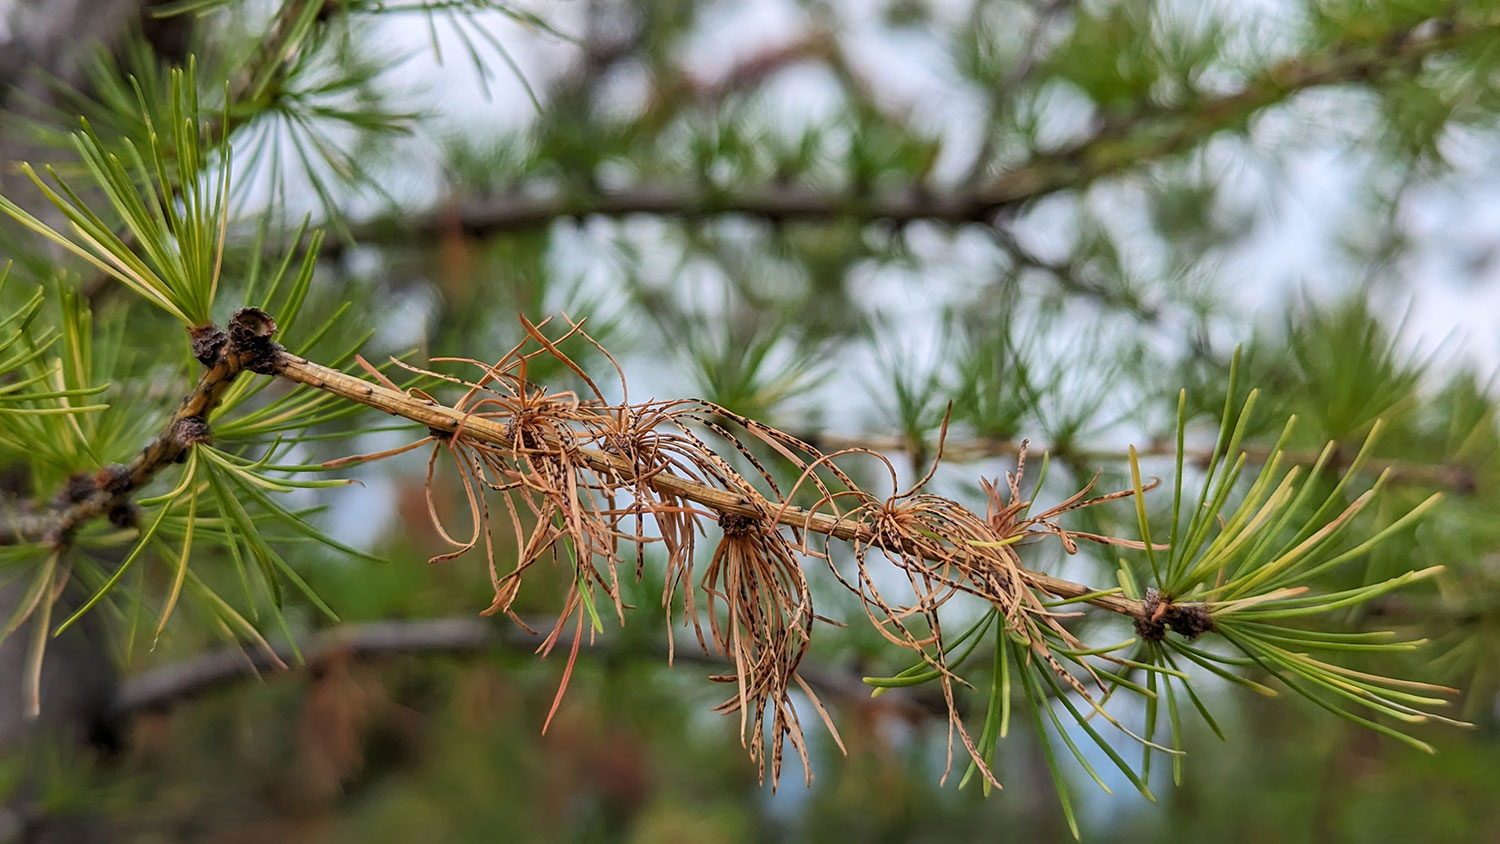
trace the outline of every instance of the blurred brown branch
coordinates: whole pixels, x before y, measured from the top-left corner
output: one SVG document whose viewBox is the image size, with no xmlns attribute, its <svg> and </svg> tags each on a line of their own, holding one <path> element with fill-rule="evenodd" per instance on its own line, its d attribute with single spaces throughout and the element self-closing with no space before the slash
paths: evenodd
<svg viewBox="0 0 1500 844">
<path fill-rule="evenodd" d="M 299 645 L 304 665 L 312 668 L 330 659 L 345 658 L 367 661 L 402 655 L 469 654 L 501 650 L 536 651 L 546 637 L 475 615 L 434 619 L 386 621 L 349 624 L 308 637 Z M 124 680 L 109 710 L 114 718 L 127 718 L 147 710 L 167 708 L 197 696 L 253 678 L 268 679 L 280 672 L 269 652 L 225 648 L 158 667 Z M 821 692 L 858 706 L 876 706 L 912 721 L 947 715 L 940 701 L 923 701 L 920 697 L 894 689 L 872 700 L 871 688 L 850 670 L 803 664 L 798 673 Z M 593 655 L 640 653 L 656 662 L 666 661 L 668 649 L 664 644 L 641 644 L 585 636 L 579 652 Z M 706 666 L 719 672 L 733 666 L 725 660 L 688 647 L 675 649 L 674 662 Z M 274 645 L 275 655 L 286 665 L 295 665 L 296 654 L 287 643 Z M 564 651 L 571 647 L 573 634 L 565 633 L 560 644 Z M 552 621 L 537 618 L 533 626 L 545 629 Z"/>
<path fill-rule="evenodd" d="M 962 463 L 1018 455 L 1023 446 L 1032 454 L 1049 453 L 1054 457 L 1095 464 L 1125 462 L 1128 458 L 1124 449 L 1073 445 L 1047 445 L 1012 439 L 979 437 L 970 439 L 948 439 L 943 445 L 944 462 Z M 1480 482 L 1478 469 L 1462 462 L 1429 463 L 1391 458 L 1370 457 L 1359 469 L 1364 474 L 1378 476 L 1388 472 L 1388 482 L 1392 483 L 1445 489 L 1468 495 L 1477 493 Z M 856 447 L 889 454 L 914 451 L 930 452 L 930 447 L 898 437 L 864 436 L 842 436 L 807 433 L 797 436 L 825 453 Z M 1142 458 L 1175 457 L 1175 445 L 1160 438 L 1136 449 Z M 1289 465 L 1312 466 L 1320 454 L 1315 451 L 1284 451 L 1281 458 Z M 1206 467 L 1212 456 L 1212 449 L 1188 447 L 1182 452 L 1186 464 Z M 1352 455 L 1336 447 L 1326 462 L 1330 471 L 1341 471 L 1352 462 Z M 1248 446 L 1242 449 L 1249 463 L 1262 464 L 1272 456 L 1271 448 Z"/>
<path fill-rule="evenodd" d="M 644 215 L 690 217 L 741 215 L 779 221 L 850 219 L 901 224 L 924 220 L 941 224 L 993 223 L 996 215 L 1055 192 L 1084 187 L 1096 179 L 1189 149 L 1222 129 L 1233 128 L 1263 108 L 1311 88 L 1371 80 L 1392 69 L 1418 64 L 1426 57 L 1463 46 L 1500 32 L 1500 15 L 1492 13 L 1462 19 L 1429 21 L 1375 38 L 1281 61 L 1251 77 L 1237 92 L 1193 99 L 1169 106 L 1142 104 L 1132 114 L 1104 119 L 1091 136 L 1057 150 L 1038 152 L 1029 160 L 976 187 L 936 189 L 921 185 L 873 195 L 779 184 L 711 190 L 697 185 L 643 185 L 583 194 L 518 192 L 502 196 L 468 199 L 428 212 L 367 221 L 350 227 L 355 243 L 389 246 L 430 241 L 454 232 L 480 237 L 544 227 L 560 219 Z M 818 55 L 807 42 L 776 53 L 781 62 Z M 331 238 L 323 247 L 327 254 L 336 255 L 347 246 Z"/>
</svg>

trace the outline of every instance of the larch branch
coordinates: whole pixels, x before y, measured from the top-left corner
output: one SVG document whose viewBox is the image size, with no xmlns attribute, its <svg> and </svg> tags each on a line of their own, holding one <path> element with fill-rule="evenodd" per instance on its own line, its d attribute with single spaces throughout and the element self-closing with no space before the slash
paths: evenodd
<svg viewBox="0 0 1500 844">
<path fill-rule="evenodd" d="M 77 475 L 54 499 L 53 507 L 37 512 L 23 512 L 12 506 L 10 515 L 0 520 L 0 545 L 40 542 L 59 547 L 69 545 L 76 529 L 101 515 L 126 525 L 135 521 L 129 500 L 163 469 L 179 461 L 193 444 L 210 441 L 211 435 L 207 420 L 237 376 L 249 366 L 262 351 L 254 347 L 269 340 L 275 324 L 256 309 L 244 309 L 231 320 L 229 334 L 211 325 L 192 330 L 194 350 L 204 368 L 191 392 L 187 393 L 160 432 L 128 464 L 104 466 L 95 475 Z"/>
<path fill-rule="evenodd" d="M 451 434 L 461 430 L 466 438 L 508 449 L 514 444 L 504 424 L 353 376 L 283 351 L 274 364 L 275 375 L 420 424 L 433 431 Z M 737 515 L 759 520 L 773 513 L 779 524 L 847 541 L 880 544 L 865 527 L 829 514 L 751 498 L 735 492 L 708 486 L 661 471 L 640 480 L 656 490 L 707 506 L 722 515 Z M 1098 595 L 1093 587 L 1025 569 L 1019 570 L 1028 585 L 1055 596 L 1069 599 L 1092 595 L 1086 602 L 1112 612 L 1138 619 L 1147 615 L 1142 601 L 1115 594 Z M 575 448 L 576 458 L 596 472 L 617 477 L 634 477 L 637 473 L 630 460 L 593 449 Z"/>
<path fill-rule="evenodd" d="M 1195 98 L 1170 106 L 1144 105 L 1128 116 L 1105 120 L 1093 135 L 1059 150 L 1038 152 L 1030 160 L 973 189 L 934 189 L 922 186 L 872 195 L 785 185 L 739 188 L 707 189 L 699 185 L 669 186 L 644 185 L 587 194 L 517 194 L 464 201 L 426 213 L 370 221 L 350 227 L 354 242 L 379 246 L 428 241 L 453 232 L 479 237 L 546 227 L 559 219 L 647 215 L 695 218 L 722 215 L 742 215 L 776 221 L 824 221 L 844 219 L 901 224 L 922 221 L 953 225 L 991 222 L 997 214 L 1059 191 L 1085 187 L 1094 180 L 1190 149 L 1221 129 L 1237 126 L 1260 109 L 1285 101 L 1303 90 L 1369 80 L 1392 68 L 1420 63 L 1424 58 L 1464 46 L 1500 31 L 1500 14 L 1486 12 L 1471 19 L 1435 20 L 1354 44 L 1336 45 L 1321 53 L 1291 57 L 1258 72 L 1239 90 L 1214 97 Z M 346 245 L 331 239 L 323 247 L 328 254 L 338 254 Z"/>
</svg>

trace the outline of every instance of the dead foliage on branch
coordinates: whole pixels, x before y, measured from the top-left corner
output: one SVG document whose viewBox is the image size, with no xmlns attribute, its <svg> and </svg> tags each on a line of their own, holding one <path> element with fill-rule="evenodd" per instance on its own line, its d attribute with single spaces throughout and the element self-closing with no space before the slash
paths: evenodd
<svg viewBox="0 0 1500 844">
<path fill-rule="evenodd" d="M 736 673 L 711 679 L 735 683 L 735 693 L 715 709 L 740 716 L 741 736 L 763 779 L 768 756 L 773 788 L 780 779 L 785 743 L 790 743 L 811 782 L 808 748 L 792 690 L 802 692 L 842 750 L 834 721 L 797 670 L 812 639 L 816 615 L 804 560 L 822 560 L 837 583 L 858 597 L 871 624 L 883 637 L 936 670 L 949 715 L 949 768 L 954 735 L 986 778 L 998 785 L 957 709 L 954 686 L 969 685 L 950 668 L 940 609 L 957 594 L 969 595 L 996 609 L 1008 629 L 1098 713 L 1098 677 L 1079 679 L 1051 654 L 1044 629 L 1074 649 L 1086 650 L 1028 584 L 1016 552 L 1018 543 L 1052 537 L 1074 554 L 1078 539 L 1138 548 L 1141 543 L 1064 529 L 1057 519 L 1073 510 L 1132 495 L 1132 489 L 1089 498 L 1093 483 L 1048 511 L 1033 515 L 1021 491 L 1025 454 L 1005 483 L 981 481 L 990 503 L 983 517 L 950 499 L 925 491 L 938 462 L 908 490 L 881 498 L 861 488 L 837 461 L 859 456 L 879 462 L 896 490 L 896 470 L 883 455 L 860 448 L 826 454 L 789 434 L 699 399 L 632 403 L 620 364 L 576 323 L 562 317 L 567 329 L 553 339 L 523 317 L 526 339 L 494 362 L 440 357 L 433 362 L 471 366 L 477 374 L 466 378 L 394 361 L 400 367 L 465 390 L 453 405 L 467 420 L 482 419 L 504 427 L 508 445 L 467 435 L 464 424 L 389 451 L 344 458 L 334 464 L 380 459 L 432 444 L 427 479 L 428 513 L 449 550 L 431 558 L 438 563 L 482 548 L 495 592 L 486 614 L 503 613 L 524 627 L 513 607 L 527 572 L 547 560 L 572 575 L 559 617 L 538 651 L 547 655 L 570 628 L 572 645 L 549 722 L 566 688 L 585 629 L 601 631 L 600 605 L 610 606 L 623 625 L 622 568 L 641 578 L 646 545 L 661 544 L 667 560 L 662 605 L 670 619 L 677 594 L 683 595 L 683 623 L 693 628 L 701 648 L 732 663 Z M 466 528 L 452 531 L 434 496 L 435 466 L 445 455 L 458 472 L 468 510 Z M 590 344 L 613 364 L 623 400 L 615 403 L 559 345 L 573 337 Z M 659 480 L 668 476 L 731 493 L 759 512 L 752 516 L 689 500 Z M 549 392 L 527 378 L 531 362 L 545 354 L 578 376 L 587 392 Z M 705 570 L 695 571 L 696 541 L 714 528 L 720 536 Z M 586 449 L 620 458 L 630 469 L 606 471 L 583 456 Z M 785 517 L 799 493 L 813 498 L 800 525 Z M 501 571 L 496 545 L 516 555 L 513 569 Z M 391 390 L 400 387 L 362 359 L 365 370 Z M 784 491 L 773 468 L 801 473 Z M 812 525 L 819 512 L 834 516 L 834 528 Z M 835 555 L 836 536 L 845 536 L 848 555 Z M 510 528 L 510 543 L 498 543 L 494 531 Z M 422 390 L 408 389 L 407 396 L 436 402 Z"/>
</svg>

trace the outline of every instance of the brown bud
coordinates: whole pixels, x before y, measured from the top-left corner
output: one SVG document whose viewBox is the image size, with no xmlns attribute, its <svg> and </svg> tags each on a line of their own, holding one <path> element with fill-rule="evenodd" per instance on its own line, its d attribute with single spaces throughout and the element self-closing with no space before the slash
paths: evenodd
<svg viewBox="0 0 1500 844">
<path fill-rule="evenodd" d="M 243 369 L 260 374 L 274 374 L 277 361 L 284 350 L 271 339 L 277 330 L 274 319 L 259 308 L 247 307 L 236 312 L 229 322 L 229 352 L 239 359 Z"/>
<path fill-rule="evenodd" d="M 189 329 L 192 352 L 195 358 L 206 367 L 211 367 L 217 364 L 222 357 L 229 340 L 228 335 L 216 325 L 210 324 Z"/>
</svg>

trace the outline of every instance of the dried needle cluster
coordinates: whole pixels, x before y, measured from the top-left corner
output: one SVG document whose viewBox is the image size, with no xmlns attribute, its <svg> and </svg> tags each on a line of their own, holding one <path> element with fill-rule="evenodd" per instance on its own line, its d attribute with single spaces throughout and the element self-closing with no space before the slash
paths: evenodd
<svg viewBox="0 0 1500 844">
<path fill-rule="evenodd" d="M 450 559 L 483 546 L 495 592 L 489 612 L 510 615 L 526 573 L 545 558 L 574 572 L 561 614 L 541 650 L 549 652 L 571 625 L 573 646 L 558 697 L 566 686 L 585 626 L 600 630 L 598 606 L 607 602 L 624 623 L 621 568 L 641 576 L 644 546 L 659 542 L 666 554 L 666 585 L 661 601 L 670 614 L 677 591 L 701 645 L 733 664 L 736 693 L 717 708 L 740 716 L 741 736 L 764 777 L 767 752 L 763 725 L 769 722 L 771 782 L 779 780 L 785 741 L 791 741 L 809 780 L 808 753 L 791 690 L 800 688 L 838 742 L 833 721 L 798 671 L 817 619 L 803 559 L 824 560 L 835 580 L 859 598 L 875 630 L 937 671 L 951 728 L 986 778 L 994 778 L 958 714 L 952 686 L 963 681 L 950 671 L 939 609 L 957 594 L 972 595 L 996 609 L 1011 632 L 1098 712 L 1095 694 L 1050 654 L 1043 626 L 1071 647 L 1085 649 L 1034 592 L 1014 547 L 1028 537 L 1055 536 L 1071 554 L 1078 539 L 1141 548 L 1141 543 L 1066 530 L 1056 520 L 1072 510 L 1132 495 L 1133 489 L 1090 498 L 1092 484 L 1048 511 L 1034 515 L 1020 491 L 1026 455 L 1003 483 L 984 481 L 990 504 L 982 516 L 949 499 L 923 491 L 932 470 L 907 491 L 880 498 L 860 488 L 835 461 L 858 453 L 881 462 L 895 487 L 895 470 L 884 456 L 860 448 L 823 455 L 805 441 L 697 399 L 632 403 L 617 363 L 624 401 L 611 404 L 593 379 L 558 346 L 575 335 L 614 360 L 573 321 L 556 340 L 522 317 L 528 339 L 491 364 L 471 359 L 437 359 L 473 365 L 479 372 L 472 381 L 398 363 L 415 372 L 455 384 L 467 391 L 453 406 L 463 417 L 451 432 L 434 428 L 424 439 L 391 451 L 344 458 L 334 464 L 388 457 L 432 442 L 427 485 L 429 512 L 440 536 L 453 547 L 432 560 Z M 434 467 L 445 452 L 462 479 L 472 531 L 457 537 L 446 527 L 433 494 Z M 588 393 L 549 393 L 527 379 L 528 364 L 539 355 L 551 356 L 579 376 Z M 491 493 L 499 503 L 519 554 L 508 572 L 496 560 Z M 719 540 L 704 571 L 695 572 L 695 542 L 709 524 L 718 527 Z M 749 470 L 741 472 L 694 431 L 706 429 L 731 446 Z M 784 492 L 762 455 L 774 455 L 802 475 Z M 834 538 L 850 542 L 852 570 L 842 572 L 828 546 Z M 893 565 L 909 586 L 897 597 L 876 569 Z M 795 506 L 792 497 L 809 485 L 816 500 L 808 507 Z M 722 497 L 683 494 L 681 483 L 724 493 Z M 365 369 L 393 392 L 399 387 L 366 363 Z M 405 395 L 437 404 L 418 389 Z"/>
</svg>

